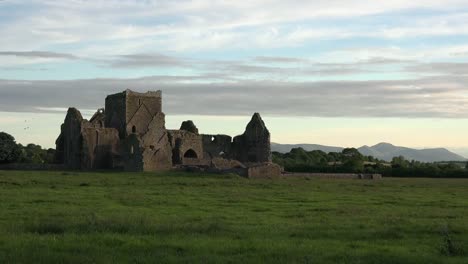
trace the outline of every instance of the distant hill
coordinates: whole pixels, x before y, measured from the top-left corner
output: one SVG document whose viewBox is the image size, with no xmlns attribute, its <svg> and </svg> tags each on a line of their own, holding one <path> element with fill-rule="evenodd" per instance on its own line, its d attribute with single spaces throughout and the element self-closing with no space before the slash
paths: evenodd
<svg viewBox="0 0 468 264">
<path fill-rule="evenodd" d="M 363 146 L 358 149 L 361 154 L 366 155 L 370 155 L 383 160 L 389 161 L 396 156 L 403 156 L 408 160 L 415 160 L 423 162 L 448 161 L 466 161 L 467 159 L 462 156 L 452 152 L 444 148 L 418 149 L 414 149 L 405 147 L 395 146 L 389 143 L 380 143 L 373 146 Z M 321 150 L 325 152 L 340 152 L 344 149 L 341 147 L 326 146 L 314 144 L 284 144 L 272 143 L 272 151 L 275 151 L 283 153 L 289 152 L 293 148 L 301 147 L 307 151 L 317 150 Z"/>
<path fill-rule="evenodd" d="M 380 143 L 371 147 L 365 146 L 358 148 L 359 152 L 365 155 L 371 155 L 380 159 L 390 161 L 393 157 L 398 156 L 404 156 L 408 160 L 414 160 L 426 162 L 443 161 L 465 161 L 465 158 L 444 148 L 418 149 L 414 149 L 405 147 L 395 146 L 391 144 L 387 143 Z"/>
<path fill-rule="evenodd" d="M 271 145 L 272 151 L 276 151 L 282 153 L 286 153 L 290 151 L 291 149 L 300 147 L 307 151 L 318 150 L 319 150 L 323 151 L 327 153 L 332 152 L 340 152 L 345 148 L 339 147 L 327 146 L 315 144 L 287 144 L 271 143 Z"/>
</svg>

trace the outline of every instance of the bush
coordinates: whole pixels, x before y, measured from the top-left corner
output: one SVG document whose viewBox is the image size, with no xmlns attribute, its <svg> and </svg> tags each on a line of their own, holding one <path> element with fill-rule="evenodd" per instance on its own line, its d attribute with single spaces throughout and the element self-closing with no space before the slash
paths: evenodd
<svg viewBox="0 0 468 264">
<path fill-rule="evenodd" d="M 21 150 L 19 145 L 16 144 L 14 137 L 4 132 L 0 132 L 0 163 L 12 163 L 18 161 L 19 158 L 21 154 Z"/>
</svg>

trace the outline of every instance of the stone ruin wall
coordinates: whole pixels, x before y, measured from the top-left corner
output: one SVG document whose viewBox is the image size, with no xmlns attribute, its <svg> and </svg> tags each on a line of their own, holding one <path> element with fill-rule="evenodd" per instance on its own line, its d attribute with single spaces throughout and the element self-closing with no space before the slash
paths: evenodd
<svg viewBox="0 0 468 264">
<path fill-rule="evenodd" d="M 132 171 L 150 171 L 171 169 L 175 165 L 212 167 L 218 170 L 245 170 L 250 166 L 271 162 L 270 143 L 270 135 L 258 113 L 254 114 L 244 133 L 232 139 L 229 135 L 201 135 L 192 121 L 184 121 L 179 130 L 167 130 L 165 126 L 165 116 L 162 110 L 161 91 L 154 92 L 140 93 L 127 90 L 123 92 L 107 96 L 105 102 L 105 109 L 98 110 L 89 121 L 83 119 L 79 111 L 74 108 L 69 109 L 57 141 L 57 160 L 65 164 L 66 168 L 77 169 L 100 169 L 119 168 Z M 259 174 L 255 171 L 266 171 L 266 168 L 254 168 L 250 174 Z"/>
<path fill-rule="evenodd" d="M 114 159 L 113 155 L 118 155 L 118 146 L 119 139 L 117 129 L 107 128 L 84 127 L 82 130 L 82 155 L 81 166 L 85 168 L 100 169 L 111 169 L 115 167 L 113 161 Z"/>
<path fill-rule="evenodd" d="M 227 135 L 216 135 L 202 134 L 202 142 L 204 154 L 205 157 L 210 159 L 222 157 L 220 158 L 231 158 L 232 137 Z"/>
<path fill-rule="evenodd" d="M 119 131 L 120 138 L 123 139 L 127 136 L 133 133 L 133 126 L 135 126 L 136 130 L 143 134 L 153 116 L 157 113 L 162 113 L 162 98 L 161 91 L 139 93 L 128 90 L 127 91 L 107 96 L 105 102 L 106 119 L 105 126 L 115 128 Z"/>
<path fill-rule="evenodd" d="M 251 121 L 248 124 L 245 131 L 242 135 L 236 136 L 233 141 L 232 148 L 233 158 L 238 160 L 242 162 L 257 163 L 272 162 L 271 151 L 270 138 L 270 134 L 259 114 L 255 113 L 252 117 Z"/>
<path fill-rule="evenodd" d="M 280 177 L 282 173 L 282 169 L 279 165 L 272 163 L 261 163 L 248 167 L 247 170 L 247 177 L 250 178 L 278 178 Z"/>
<path fill-rule="evenodd" d="M 75 108 L 70 108 L 67 113 L 64 123 L 61 128 L 61 133 L 56 142 L 57 148 L 57 160 L 65 164 L 66 168 L 77 169 L 108 169 L 113 168 L 112 160 L 112 156 L 118 153 L 118 134 L 117 130 L 110 128 L 101 128 L 101 120 L 96 118 L 93 123 L 84 119 L 79 111 Z"/>
<path fill-rule="evenodd" d="M 165 115 L 161 112 L 157 112 L 153 117 L 147 126 L 146 132 L 142 135 L 137 134 L 139 139 L 140 148 L 142 149 L 143 165 L 143 171 L 167 170 L 172 168 L 172 149 L 171 145 L 169 141 L 169 136 L 168 132 L 165 127 Z"/>
<path fill-rule="evenodd" d="M 110 128 L 114 128 L 118 131 L 120 139 L 124 139 L 126 135 L 125 130 L 126 132 L 126 109 L 125 92 L 116 94 L 108 95 L 105 100 L 105 127 Z"/>
<path fill-rule="evenodd" d="M 161 94 L 160 90 L 156 92 L 138 93 L 127 90 L 126 93 L 126 114 L 125 119 L 126 131 L 126 135 L 129 135 L 133 133 L 137 133 L 143 135 L 147 132 L 149 124 L 158 113 L 162 113 L 162 108 L 161 101 L 162 103 Z M 162 121 L 164 126 L 164 118 Z"/>
<path fill-rule="evenodd" d="M 173 153 L 172 160 L 173 164 L 179 164 L 190 163 L 190 165 L 196 164 L 197 160 L 201 163 L 204 158 L 203 151 L 202 139 L 201 135 L 193 133 L 188 131 L 182 130 L 168 130 L 169 140 L 171 147 L 172 145 Z"/>
</svg>

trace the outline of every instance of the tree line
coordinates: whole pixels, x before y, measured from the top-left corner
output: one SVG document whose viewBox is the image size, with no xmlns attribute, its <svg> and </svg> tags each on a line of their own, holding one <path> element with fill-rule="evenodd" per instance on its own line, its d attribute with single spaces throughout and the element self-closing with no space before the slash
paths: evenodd
<svg viewBox="0 0 468 264">
<path fill-rule="evenodd" d="M 407 160 L 402 156 L 394 157 L 391 162 L 380 160 L 372 156 L 368 156 L 362 155 L 356 148 L 346 148 L 341 152 L 334 152 L 326 153 L 319 150 L 307 151 L 302 148 L 293 148 L 290 152 L 286 153 L 272 152 L 273 161 L 283 167 L 286 171 L 293 172 L 342 173 L 376 173 L 391 177 L 427 177 L 468 178 L 468 163 L 452 162 L 436 162 L 430 163 L 411 160 Z M 40 145 L 33 144 L 23 145 L 16 143 L 14 137 L 4 132 L 0 132 L 0 164 L 11 163 L 50 164 L 55 163 L 55 150 L 51 148 L 47 149 L 43 149 Z"/>
<path fill-rule="evenodd" d="M 21 144 L 16 143 L 15 138 L 9 134 L 4 132 L 0 132 L 0 164 L 11 163 L 18 163 L 41 164 L 50 164 L 54 163 L 55 157 L 55 150 L 51 148 L 47 149 L 43 149 L 40 145 L 32 144 L 27 144 L 25 147 Z"/>
<path fill-rule="evenodd" d="M 284 167 L 285 170 L 290 172 L 333 173 L 377 173 L 389 177 L 424 177 L 457 178 L 468 178 L 468 163 L 452 162 L 421 162 L 413 160 L 409 161 L 402 156 L 394 157 L 391 162 L 380 160 L 372 156 L 367 156 L 363 155 L 355 148 L 346 148 L 341 152 L 334 152 L 326 153 L 319 150 L 307 151 L 302 148 L 293 148 L 290 152 L 286 153 L 272 152 L 273 162 L 274 162 Z"/>
</svg>

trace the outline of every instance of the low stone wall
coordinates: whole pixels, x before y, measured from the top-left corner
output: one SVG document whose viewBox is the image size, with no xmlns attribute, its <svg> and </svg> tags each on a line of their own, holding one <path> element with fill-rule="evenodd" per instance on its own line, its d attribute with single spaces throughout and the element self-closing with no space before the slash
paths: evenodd
<svg viewBox="0 0 468 264">
<path fill-rule="evenodd" d="M 247 167 L 243 164 L 236 160 L 227 159 L 221 158 L 213 158 L 211 161 L 211 166 L 217 169 L 224 170 L 235 168 L 245 168 Z"/>
<path fill-rule="evenodd" d="M 379 174 L 366 174 L 344 173 L 291 173 L 287 172 L 282 174 L 282 177 L 287 178 L 292 177 L 313 178 L 334 179 L 381 179 L 383 175 Z"/>
<path fill-rule="evenodd" d="M 274 163 L 261 163 L 247 168 L 247 177 L 250 178 L 280 178 L 282 169 L 280 166 Z"/>
<path fill-rule="evenodd" d="M 210 160 L 205 159 L 193 158 L 183 158 L 183 165 L 188 166 L 209 166 L 210 164 Z"/>
<path fill-rule="evenodd" d="M 38 164 L 18 163 L 13 163 L 9 164 L 0 164 L 0 170 L 64 170 L 65 168 L 63 164 Z"/>
</svg>

